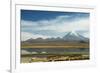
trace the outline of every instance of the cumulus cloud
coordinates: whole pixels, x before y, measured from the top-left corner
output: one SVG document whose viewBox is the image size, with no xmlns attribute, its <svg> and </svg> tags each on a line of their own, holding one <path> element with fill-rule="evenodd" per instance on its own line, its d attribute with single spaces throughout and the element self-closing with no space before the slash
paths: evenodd
<svg viewBox="0 0 100 73">
<path fill-rule="evenodd" d="M 88 33 L 87 32 L 89 32 L 89 18 L 74 18 L 68 19 L 71 17 L 67 15 L 65 16 L 59 16 L 54 19 L 48 20 L 43 20 L 35 21 L 31 21 L 21 20 L 21 26 L 22 36 L 22 40 L 24 40 L 30 38 L 35 38 L 40 37 L 45 38 L 50 37 L 51 34 L 51 38 L 53 35 L 53 37 L 58 37 L 59 36 L 59 37 L 64 35 L 65 34 L 67 34 L 64 32 L 74 31 L 86 31 L 86 32 L 84 32 L 84 35 L 88 35 Z M 58 36 L 60 35 L 57 33 L 61 33 L 63 35 Z M 46 33 L 49 32 L 48 34 Z M 55 32 L 54 34 L 52 33 Z M 34 33 L 35 31 L 35 35 Z M 54 35 L 55 33 L 55 36 Z"/>
</svg>

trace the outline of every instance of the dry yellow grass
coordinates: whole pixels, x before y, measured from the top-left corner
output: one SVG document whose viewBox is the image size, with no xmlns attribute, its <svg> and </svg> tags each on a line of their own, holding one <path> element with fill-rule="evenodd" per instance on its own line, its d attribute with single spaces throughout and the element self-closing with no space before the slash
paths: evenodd
<svg viewBox="0 0 100 73">
<path fill-rule="evenodd" d="M 83 46 L 79 45 L 81 46 L 23 46 L 20 48 L 90 48 L 87 46 Z"/>
<path fill-rule="evenodd" d="M 37 43 L 27 44 L 23 44 L 22 43 L 21 48 L 89 48 L 89 44 L 87 43 L 59 43 L 61 42 L 57 43 L 58 42 L 54 43 L 55 42 L 51 43 Z"/>
</svg>

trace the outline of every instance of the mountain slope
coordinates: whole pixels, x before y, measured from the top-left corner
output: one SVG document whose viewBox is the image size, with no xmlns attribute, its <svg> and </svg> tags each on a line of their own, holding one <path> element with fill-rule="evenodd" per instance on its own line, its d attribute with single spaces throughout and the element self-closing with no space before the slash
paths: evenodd
<svg viewBox="0 0 100 73">
<path fill-rule="evenodd" d="M 76 32 L 68 32 L 67 35 L 66 35 L 62 38 L 67 41 L 74 41 L 72 42 L 77 41 L 82 41 L 87 42 L 89 39 L 81 35 Z"/>
<path fill-rule="evenodd" d="M 67 42 L 89 42 L 89 39 L 76 32 L 68 32 L 64 37 L 60 38 L 61 37 L 53 38 L 46 38 L 48 39 L 39 38 L 35 39 L 31 38 L 25 41 L 22 42 L 33 43 L 38 43 L 39 41 L 39 43 L 43 42 L 47 43 L 45 42 L 64 42 L 62 41 Z"/>
</svg>

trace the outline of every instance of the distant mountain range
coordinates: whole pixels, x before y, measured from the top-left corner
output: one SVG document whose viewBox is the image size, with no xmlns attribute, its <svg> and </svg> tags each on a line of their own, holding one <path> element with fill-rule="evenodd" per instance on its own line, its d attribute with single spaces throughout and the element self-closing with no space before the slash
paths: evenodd
<svg viewBox="0 0 100 73">
<path fill-rule="evenodd" d="M 60 41 L 71 42 L 89 42 L 89 38 L 87 38 L 83 36 L 76 32 L 68 32 L 64 37 L 60 38 L 61 37 L 53 38 L 48 38 L 44 39 L 40 37 L 40 38 L 35 39 L 31 38 L 25 41 L 22 42 L 25 42 L 33 43 L 36 42 L 56 42 Z"/>
</svg>

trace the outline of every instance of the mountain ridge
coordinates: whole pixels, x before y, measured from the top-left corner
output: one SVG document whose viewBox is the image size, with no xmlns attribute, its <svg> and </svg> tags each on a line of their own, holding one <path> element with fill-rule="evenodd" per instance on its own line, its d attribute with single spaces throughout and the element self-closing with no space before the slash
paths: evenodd
<svg viewBox="0 0 100 73">
<path fill-rule="evenodd" d="M 53 38 L 48 38 L 44 39 L 40 37 L 35 39 L 33 38 L 28 39 L 28 40 L 22 42 L 31 42 L 29 43 L 34 42 L 45 42 L 56 41 L 60 41 L 73 42 L 88 42 L 89 40 L 89 39 L 76 32 L 68 32 L 66 35 L 61 38 L 59 37 L 55 38 L 51 37 Z"/>
</svg>

